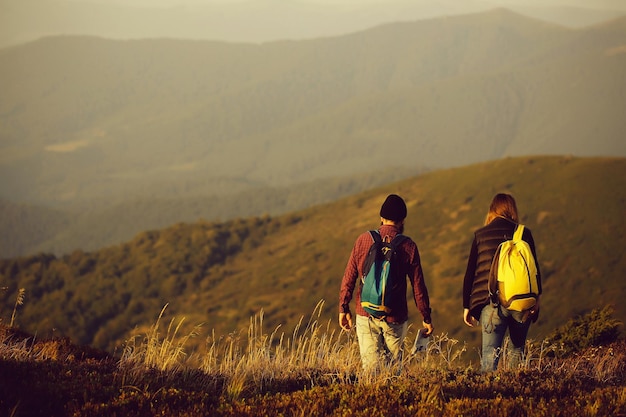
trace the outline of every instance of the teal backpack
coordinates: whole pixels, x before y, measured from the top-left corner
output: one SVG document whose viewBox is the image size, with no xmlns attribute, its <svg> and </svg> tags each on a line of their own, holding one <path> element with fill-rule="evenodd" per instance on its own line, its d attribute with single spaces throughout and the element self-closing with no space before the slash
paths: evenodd
<svg viewBox="0 0 626 417">
<path fill-rule="evenodd" d="M 400 276 L 397 258 L 397 248 L 407 237 L 399 233 L 391 242 L 384 242 L 378 231 L 373 230 L 369 232 L 372 238 L 373 242 L 365 259 L 363 265 L 363 274 L 362 279 L 361 304 L 367 313 L 376 318 L 383 318 L 391 312 L 389 305 L 395 289 L 405 277 Z"/>
</svg>

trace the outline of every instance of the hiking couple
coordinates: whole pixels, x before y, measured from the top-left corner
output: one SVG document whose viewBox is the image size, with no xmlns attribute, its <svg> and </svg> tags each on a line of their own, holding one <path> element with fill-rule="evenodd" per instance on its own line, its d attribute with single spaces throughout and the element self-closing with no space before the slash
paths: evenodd
<svg viewBox="0 0 626 417">
<path fill-rule="evenodd" d="M 380 226 L 378 230 L 363 233 L 356 239 L 344 272 L 340 290 L 339 311 L 339 324 L 343 330 L 350 331 L 355 325 L 362 365 L 365 370 L 374 371 L 382 364 L 401 364 L 403 343 L 408 330 L 407 279 L 411 283 L 413 299 L 423 319 L 423 334 L 429 337 L 434 331 L 428 292 L 423 273 L 418 247 L 412 239 L 403 235 L 407 207 L 404 200 L 396 194 L 389 194 L 380 208 Z M 463 286 L 463 320 L 471 328 L 477 321 L 482 327 L 482 351 L 481 368 L 483 372 L 494 371 L 497 367 L 505 334 L 508 329 L 513 347 L 512 358 L 520 361 L 531 320 L 536 321 L 539 310 L 539 301 L 526 317 L 492 302 L 489 289 L 489 276 L 492 260 L 500 243 L 512 238 L 519 220 L 515 200 L 508 194 L 496 194 L 491 204 L 483 227 L 475 232 L 468 260 Z M 379 308 L 370 308 L 368 302 L 362 303 L 362 295 L 369 297 L 369 289 L 360 283 L 356 293 L 356 318 L 352 314 L 349 306 L 358 280 L 366 274 L 364 264 L 378 235 L 387 252 L 391 246 L 397 255 L 393 264 L 396 276 L 400 278 L 384 297 L 386 306 Z M 531 231 L 525 227 L 522 239 L 530 245 L 536 264 L 536 253 Z M 541 294 L 540 274 L 537 268 L 537 278 Z M 393 241 L 399 234 L 404 238 Z"/>
</svg>

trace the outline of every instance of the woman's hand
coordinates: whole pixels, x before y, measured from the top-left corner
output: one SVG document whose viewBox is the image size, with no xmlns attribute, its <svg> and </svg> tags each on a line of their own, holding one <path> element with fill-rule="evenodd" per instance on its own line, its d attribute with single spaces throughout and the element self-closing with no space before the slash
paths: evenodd
<svg viewBox="0 0 626 417">
<path fill-rule="evenodd" d="M 470 310 L 466 308 L 465 307 L 463 314 L 463 319 L 466 325 L 470 327 L 473 327 L 475 324 L 475 320 L 470 314 Z"/>
<path fill-rule="evenodd" d="M 540 299 L 541 298 L 537 297 L 536 303 L 534 307 L 530 310 L 529 317 L 532 323 L 535 323 L 537 320 L 539 315 L 540 307 Z"/>
</svg>

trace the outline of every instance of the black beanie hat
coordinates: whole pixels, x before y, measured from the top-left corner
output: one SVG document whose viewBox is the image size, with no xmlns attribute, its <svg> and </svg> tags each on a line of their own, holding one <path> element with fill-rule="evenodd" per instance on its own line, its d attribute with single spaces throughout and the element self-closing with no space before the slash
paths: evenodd
<svg viewBox="0 0 626 417">
<path fill-rule="evenodd" d="M 405 203 L 403 199 L 399 196 L 395 194 L 390 194 L 386 199 L 381 207 L 380 212 L 380 216 L 386 219 L 398 222 L 404 220 L 407 215 L 407 208 Z"/>
</svg>

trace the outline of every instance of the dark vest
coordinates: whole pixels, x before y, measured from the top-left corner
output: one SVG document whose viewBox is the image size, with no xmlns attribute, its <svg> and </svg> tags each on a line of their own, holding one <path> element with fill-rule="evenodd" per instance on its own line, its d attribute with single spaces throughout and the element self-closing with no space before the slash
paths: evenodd
<svg viewBox="0 0 626 417">
<path fill-rule="evenodd" d="M 475 232 L 475 237 L 477 245 L 477 263 L 475 271 L 475 275 L 470 298 L 470 312 L 473 317 L 478 318 L 483 307 L 489 303 L 489 291 L 488 286 L 489 274 L 492 260 L 499 245 L 503 242 L 512 238 L 516 225 L 513 221 L 503 218 L 496 218 L 489 224 L 480 229 Z"/>
</svg>

